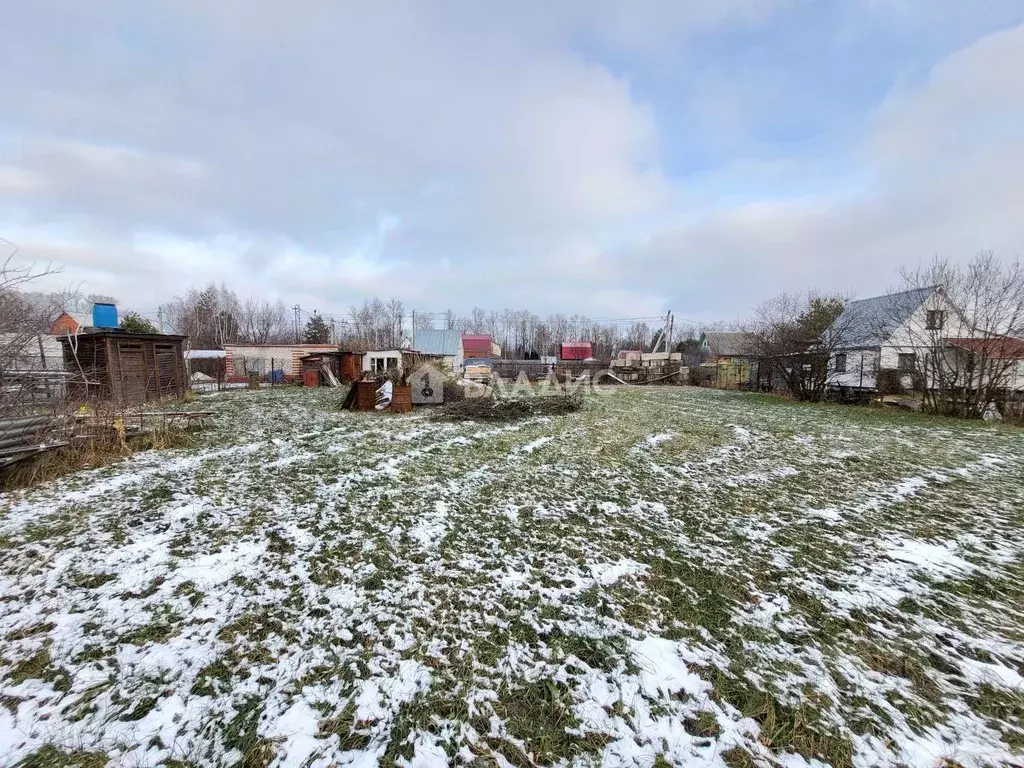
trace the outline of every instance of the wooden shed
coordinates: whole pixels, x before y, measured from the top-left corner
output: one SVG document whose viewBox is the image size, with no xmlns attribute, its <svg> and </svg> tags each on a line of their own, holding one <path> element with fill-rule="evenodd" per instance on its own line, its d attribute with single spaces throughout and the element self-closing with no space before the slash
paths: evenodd
<svg viewBox="0 0 1024 768">
<path fill-rule="evenodd" d="M 113 400 L 123 405 L 135 405 L 151 400 L 183 397 L 187 385 L 183 349 L 184 336 L 130 333 L 110 330 L 61 337 L 66 372 L 71 375 L 68 381 L 68 395 L 81 400 Z"/>
</svg>

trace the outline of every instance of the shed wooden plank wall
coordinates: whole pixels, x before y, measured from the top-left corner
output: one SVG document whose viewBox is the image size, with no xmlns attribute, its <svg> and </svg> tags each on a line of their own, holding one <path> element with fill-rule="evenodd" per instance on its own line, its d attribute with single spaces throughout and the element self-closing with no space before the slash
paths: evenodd
<svg viewBox="0 0 1024 768">
<path fill-rule="evenodd" d="M 105 334 L 86 334 L 65 341 L 64 355 L 66 370 L 76 375 L 68 388 L 75 396 L 89 400 L 110 398 L 122 404 L 138 405 L 148 400 L 184 396 L 186 378 L 181 339 L 177 337 Z"/>
</svg>

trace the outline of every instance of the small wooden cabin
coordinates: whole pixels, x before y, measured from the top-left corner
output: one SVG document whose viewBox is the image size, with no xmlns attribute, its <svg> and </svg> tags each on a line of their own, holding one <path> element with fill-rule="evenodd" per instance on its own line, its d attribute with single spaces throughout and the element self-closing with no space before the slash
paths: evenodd
<svg viewBox="0 0 1024 768">
<path fill-rule="evenodd" d="M 122 405 L 136 405 L 152 400 L 182 397 L 187 387 L 183 348 L 184 336 L 156 334 L 127 333 L 115 329 L 61 337 L 66 372 L 71 374 L 67 384 L 69 396 L 81 400 L 113 400 Z"/>
</svg>

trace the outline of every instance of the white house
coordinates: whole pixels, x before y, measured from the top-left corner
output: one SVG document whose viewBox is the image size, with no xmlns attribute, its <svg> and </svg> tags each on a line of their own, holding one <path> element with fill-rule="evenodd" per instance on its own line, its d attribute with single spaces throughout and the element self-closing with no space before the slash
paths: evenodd
<svg viewBox="0 0 1024 768">
<path fill-rule="evenodd" d="M 934 286 L 850 302 L 826 335 L 832 337 L 834 350 L 830 360 L 830 384 L 835 386 L 875 388 L 877 372 L 881 370 L 896 370 L 906 374 L 904 384 L 909 387 L 912 373 L 923 369 L 923 356 L 946 346 L 948 340 L 970 338 L 978 335 L 940 287 Z"/>
<path fill-rule="evenodd" d="M 399 349 L 391 350 L 375 350 L 366 352 L 363 356 L 363 361 L 362 368 L 363 372 L 369 372 L 377 374 L 383 373 L 390 369 L 395 369 L 401 373 L 403 367 L 402 358 L 403 352 Z"/>
</svg>

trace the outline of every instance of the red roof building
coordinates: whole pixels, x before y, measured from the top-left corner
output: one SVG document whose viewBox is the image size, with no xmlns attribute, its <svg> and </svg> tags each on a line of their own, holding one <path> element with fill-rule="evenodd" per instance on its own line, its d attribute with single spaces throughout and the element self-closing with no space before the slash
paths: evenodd
<svg viewBox="0 0 1024 768">
<path fill-rule="evenodd" d="M 1024 360 L 1024 340 L 1002 336 L 996 336 L 985 338 L 946 338 L 948 344 L 988 359 L 994 359 L 1007 360 L 1011 359 Z"/>
<path fill-rule="evenodd" d="M 592 345 L 588 342 L 571 342 L 561 344 L 560 349 L 560 358 L 563 360 L 584 360 L 592 358 Z"/>
<path fill-rule="evenodd" d="M 462 334 L 463 356 L 466 358 L 492 358 L 492 340 L 489 335 L 469 334 Z"/>
</svg>

